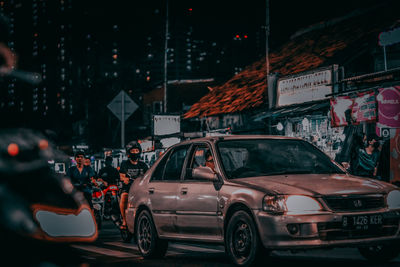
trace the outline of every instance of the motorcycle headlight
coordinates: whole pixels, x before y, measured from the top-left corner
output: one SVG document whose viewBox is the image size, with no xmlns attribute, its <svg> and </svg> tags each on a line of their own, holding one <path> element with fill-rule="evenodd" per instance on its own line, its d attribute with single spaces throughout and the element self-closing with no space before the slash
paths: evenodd
<svg viewBox="0 0 400 267">
<path fill-rule="evenodd" d="M 315 199 L 311 197 L 299 195 L 291 195 L 283 196 L 265 196 L 263 202 L 263 210 L 268 212 L 280 214 L 284 213 L 293 215 L 298 214 L 309 214 L 319 212 L 323 210 L 321 204 Z"/>
<path fill-rule="evenodd" d="M 400 209 L 400 191 L 398 190 L 394 190 L 390 192 L 387 197 L 387 205 L 389 209 Z"/>
</svg>

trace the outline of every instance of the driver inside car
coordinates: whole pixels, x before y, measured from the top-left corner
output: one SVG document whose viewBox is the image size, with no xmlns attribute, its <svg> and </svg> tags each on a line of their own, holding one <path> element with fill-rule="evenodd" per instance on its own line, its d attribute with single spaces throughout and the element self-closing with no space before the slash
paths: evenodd
<svg viewBox="0 0 400 267">
<path fill-rule="evenodd" d="M 205 155 L 205 166 L 210 168 L 214 173 L 216 173 L 215 169 L 215 165 L 213 157 L 210 150 L 207 150 L 207 151 Z"/>
</svg>

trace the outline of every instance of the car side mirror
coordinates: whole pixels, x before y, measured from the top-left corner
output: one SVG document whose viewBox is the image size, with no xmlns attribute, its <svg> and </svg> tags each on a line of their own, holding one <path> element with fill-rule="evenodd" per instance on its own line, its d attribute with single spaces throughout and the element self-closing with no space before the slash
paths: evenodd
<svg viewBox="0 0 400 267">
<path fill-rule="evenodd" d="M 201 180 L 214 181 L 218 180 L 216 173 L 210 168 L 208 167 L 199 166 L 201 167 L 194 168 L 192 172 L 192 178 L 194 179 Z"/>
</svg>

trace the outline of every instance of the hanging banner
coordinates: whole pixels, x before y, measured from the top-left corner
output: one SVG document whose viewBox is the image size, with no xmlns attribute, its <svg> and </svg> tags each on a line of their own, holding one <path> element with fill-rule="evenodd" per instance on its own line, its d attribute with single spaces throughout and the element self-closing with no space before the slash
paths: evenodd
<svg viewBox="0 0 400 267">
<path fill-rule="evenodd" d="M 396 129 L 396 133 L 394 137 L 390 139 L 390 182 L 392 183 L 397 182 L 395 183 L 400 183 L 400 129 Z"/>
<path fill-rule="evenodd" d="M 353 100 L 348 96 L 342 96 L 334 98 L 333 97 L 330 101 L 331 109 L 331 127 L 347 126 L 348 124 L 346 117 L 346 111 L 351 112 L 353 104 Z"/>
<path fill-rule="evenodd" d="M 376 111 L 376 102 L 375 95 L 374 91 L 367 91 L 369 92 L 360 93 L 359 92 L 358 97 L 353 100 L 354 103 L 352 109 L 352 117 L 355 122 L 358 123 L 365 121 L 366 122 L 375 122 L 377 118 Z"/>
<path fill-rule="evenodd" d="M 392 86 L 394 87 L 381 88 L 377 97 L 378 107 L 378 119 L 380 128 L 400 128 L 400 86 Z"/>
</svg>

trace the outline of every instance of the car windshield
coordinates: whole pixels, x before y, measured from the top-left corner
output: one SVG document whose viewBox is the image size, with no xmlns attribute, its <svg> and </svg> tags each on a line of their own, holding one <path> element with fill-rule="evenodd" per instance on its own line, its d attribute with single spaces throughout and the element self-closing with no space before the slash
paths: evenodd
<svg viewBox="0 0 400 267">
<path fill-rule="evenodd" d="M 319 174 L 344 173 L 341 169 L 334 164 L 327 155 L 312 145 L 302 140 L 286 139 L 245 139 L 241 140 L 227 140 L 218 142 L 218 148 L 226 176 L 230 179 L 252 177 L 291 174 Z"/>
</svg>

